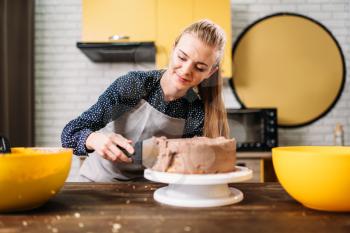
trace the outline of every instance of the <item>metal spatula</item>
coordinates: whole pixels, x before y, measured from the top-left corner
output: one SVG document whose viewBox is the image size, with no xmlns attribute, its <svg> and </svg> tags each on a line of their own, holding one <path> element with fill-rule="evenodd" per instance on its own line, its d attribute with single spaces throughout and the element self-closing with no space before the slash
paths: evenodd
<svg viewBox="0 0 350 233">
<path fill-rule="evenodd" d="M 5 137 L 0 135 L 0 153 L 11 153 L 11 146 L 9 140 Z"/>
<path fill-rule="evenodd" d="M 119 146 L 117 147 L 126 155 L 132 158 L 134 164 L 140 164 L 146 167 L 147 168 L 151 168 L 154 164 L 156 161 L 158 154 L 158 146 L 154 138 L 153 137 L 142 141 L 137 141 L 134 146 L 135 151 L 133 154 L 129 154 L 125 149 Z"/>
</svg>

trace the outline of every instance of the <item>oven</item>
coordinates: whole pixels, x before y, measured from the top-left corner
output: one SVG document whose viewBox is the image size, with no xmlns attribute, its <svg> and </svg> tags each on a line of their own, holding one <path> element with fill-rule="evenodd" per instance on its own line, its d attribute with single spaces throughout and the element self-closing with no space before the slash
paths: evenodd
<svg viewBox="0 0 350 233">
<path fill-rule="evenodd" d="M 230 137 L 235 138 L 237 146 L 237 151 L 270 151 L 274 147 L 278 146 L 278 134 L 277 113 L 277 109 L 273 108 L 248 108 L 246 109 L 227 109 L 227 113 L 230 130 Z"/>
</svg>

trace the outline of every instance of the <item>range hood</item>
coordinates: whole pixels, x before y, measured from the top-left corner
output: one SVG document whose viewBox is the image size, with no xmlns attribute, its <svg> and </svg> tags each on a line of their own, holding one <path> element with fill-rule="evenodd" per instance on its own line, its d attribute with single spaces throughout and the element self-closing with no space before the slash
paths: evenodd
<svg viewBox="0 0 350 233">
<path fill-rule="evenodd" d="M 90 59 L 95 62 L 131 62 L 135 63 L 140 62 L 155 62 L 156 51 L 154 42 L 77 42 L 77 47 Z"/>
</svg>

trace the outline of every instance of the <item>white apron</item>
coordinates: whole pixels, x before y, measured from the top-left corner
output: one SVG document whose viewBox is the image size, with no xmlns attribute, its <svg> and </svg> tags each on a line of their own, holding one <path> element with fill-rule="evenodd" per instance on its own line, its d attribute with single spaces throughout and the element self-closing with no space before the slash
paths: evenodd
<svg viewBox="0 0 350 233">
<path fill-rule="evenodd" d="M 120 117 L 99 131 L 105 133 L 114 132 L 120 134 L 126 138 L 131 139 L 135 143 L 141 140 L 147 139 L 153 136 L 165 136 L 168 138 L 179 138 L 183 135 L 185 123 L 185 119 L 180 119 L 171 117 L 159 111 L 152 106 L 145 100 L 141 100 L 139 104 L 133 109 L 125 113 Z M 143 166 L 133 164 L 117 163 L 109 161 L 103 158 L 95 152 L 90 154 L 85 160 L 79 171 L 79 177 L 78 181 L 112 182 L 116 182 L 119 180 L 128 180 L 143 177 Z"/>
</svg>

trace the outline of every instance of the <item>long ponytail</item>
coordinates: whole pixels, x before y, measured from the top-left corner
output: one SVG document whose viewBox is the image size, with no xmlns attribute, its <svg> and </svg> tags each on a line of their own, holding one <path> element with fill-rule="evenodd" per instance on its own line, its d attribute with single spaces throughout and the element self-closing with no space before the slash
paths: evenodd
<svg viewBox="0 0 350 233">
<path fill-rule="evenodd" d="M 218 70 L 209 78 L 200 83 L 198 87 L 199 94 L 201 98 L 204 103 L 205 116 L 204 123 L 203 135 L 212 138 L 220 136 L 229 137 L 229 128 L 227 120 L 227 115 L 223 100 L 221 95 L 222 89 L 222 78 L 221 80 Z"/>
</svg>

